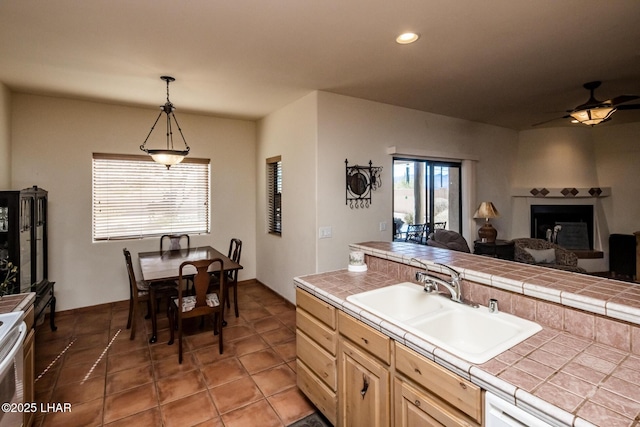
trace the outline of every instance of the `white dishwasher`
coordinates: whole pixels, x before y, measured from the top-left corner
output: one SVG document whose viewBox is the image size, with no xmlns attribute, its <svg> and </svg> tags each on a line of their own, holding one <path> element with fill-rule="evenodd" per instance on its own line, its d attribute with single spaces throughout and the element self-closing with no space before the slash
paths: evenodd
<svg viewBox="0 0 640 427">
<path fill-rule="evenodd" d="M 541 420 L 493 394 L 485 392 L 485 427 L 552 427 L 551 425 Z"/>
<path fill-rule="evenodd" d="M 26 324 L 22 321 L 23 311 L 0 314 L 0 402 L 2 406 L 0 413 L 0 427 L 11 427 L 22 426 L 23 410 L 21 406 L 23 402 L 23 343 L 27 333 Z"/>
</svg>

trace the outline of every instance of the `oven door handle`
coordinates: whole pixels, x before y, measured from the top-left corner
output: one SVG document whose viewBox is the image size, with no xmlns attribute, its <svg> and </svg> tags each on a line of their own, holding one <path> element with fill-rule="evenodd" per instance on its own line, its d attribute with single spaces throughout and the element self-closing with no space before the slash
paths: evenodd
<svg viewBox="0 0 640 427">
<path fill-rule="evenodd" d="M 0 378 L 3 378 L 7 370 L 13 366 L 14 359 L 20 350 L 21 352 L 26 335 L 27 330 L 25 322 L 21 322 L 19 328 L 19 336 L 11 349 L 6 355 L 3 360 L 0 360 Z"/>
</svg>

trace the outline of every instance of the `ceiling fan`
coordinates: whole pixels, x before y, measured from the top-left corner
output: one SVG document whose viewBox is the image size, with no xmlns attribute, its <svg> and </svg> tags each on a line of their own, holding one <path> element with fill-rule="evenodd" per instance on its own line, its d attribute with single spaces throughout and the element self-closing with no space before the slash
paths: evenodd
<svg viewBox="0 0 640 427">
<path fill-rule="evenodd" d="M 640 104 L 620 105 L 640 98 L 640 96 L 632 95 L 621 95 L 606 101 L 600 101 L 595 98 L 593 91 L 601 85 L 600 81 L 584 83 L 583 87 L 590 91 L 590 97 L 587 102 L 576 107 L 572 110 L 567 110 L 568 114 L 562 117 L 562 119 L 569 118 L 573 118 L 572 122 L 586 124 L 584 125 L 594 126 L 603 122 L 610 120 L 613 113 L 619 110 L 625 110 L 640 109 Z M 555 118 L 543 122 L 537 123 L 531 126 L 537 126 L 560 118 Z"/>
</svg>

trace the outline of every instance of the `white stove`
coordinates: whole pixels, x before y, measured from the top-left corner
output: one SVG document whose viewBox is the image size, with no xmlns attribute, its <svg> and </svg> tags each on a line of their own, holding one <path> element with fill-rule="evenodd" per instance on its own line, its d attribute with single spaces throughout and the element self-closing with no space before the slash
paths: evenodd
<svg viewBox="0 0 640 427">
<path fill-rule="evenodd" d="M 3 410 L 0 410 L 0 427 L 13 427 L 22 425 L 23 412 L 16 407 L 11 407 L 23 403 L 23 343 L 27 333 L 26 324 L 22 321 L 23 311 L 5 313 L 0 315 L 0 402 L 3 403 Z M 10 405 L 7 409 L 4 404 Z"/>
</svg>

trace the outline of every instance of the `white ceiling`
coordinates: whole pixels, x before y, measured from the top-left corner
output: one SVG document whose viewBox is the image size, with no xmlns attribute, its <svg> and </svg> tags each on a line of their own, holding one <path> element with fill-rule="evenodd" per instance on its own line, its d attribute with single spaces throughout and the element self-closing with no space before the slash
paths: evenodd
<svg viewBox="0 0 640 427">
<path fill-rule="evenodd" d="M 558 117 L 589 98 L 582 84 L 594 80 L 604 81 L 595 96 L 602 101 L 623 94 L 640 94 L 640 0 L 240 0 L 1 0 L 0 5 L 0 81 L 15 91 L 139 106 L 158 106 L 165 102 L 165 83 L 158 78 L 166 73 L 178 79 L 171 86 L 171 99 L 177 110 L 239 118 L 257 119 L 317 89 L 515 129 L 528 129 L 534 123 Z M 402 46 L 395 43 L 395 36 L 409 29 L 422 35 L 418 43 Z M 610 123 L 640 121 L 640 110 L 617 112 Z M 551 125 L 567 125 L 561 119 Z"/>
</svg>

